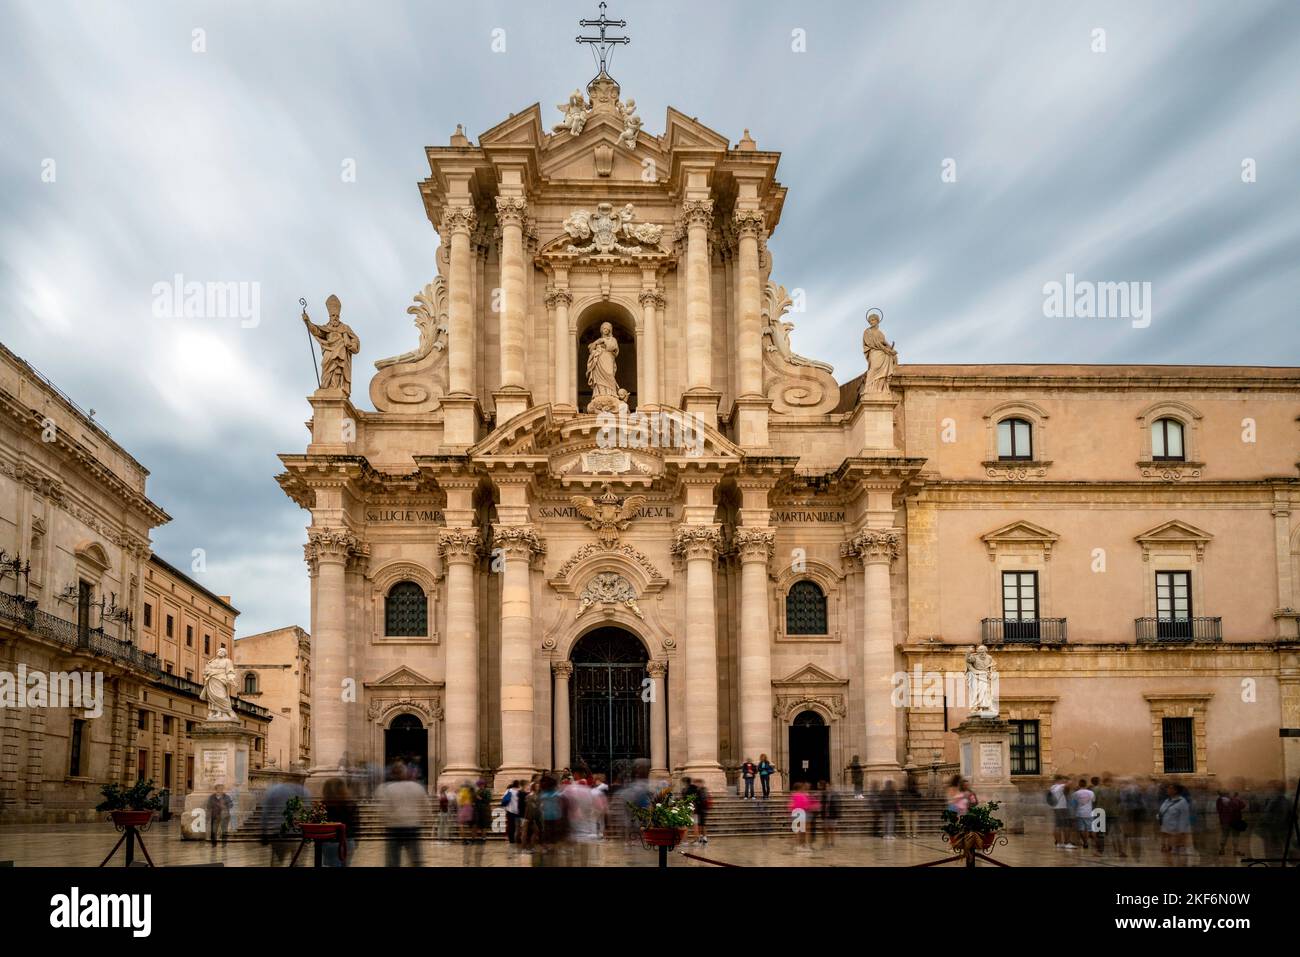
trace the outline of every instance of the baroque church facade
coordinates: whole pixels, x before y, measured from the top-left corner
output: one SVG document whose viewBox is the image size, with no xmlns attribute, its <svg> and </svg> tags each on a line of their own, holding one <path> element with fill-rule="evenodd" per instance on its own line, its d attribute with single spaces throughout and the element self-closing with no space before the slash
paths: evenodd
<svg viewBox="0 0 1300 957">
<path fill-rule="evenodd" d="M 965 656 L 982 643 L 998 662 L 1000 715 L 1012 723 L 1011 772 L 1028 787 L 1059 771 L 1200 778 L 1295 778 L 1300 752 L 1277 729 L 1300 726 L 1300 482 L 1297 471 L 1300 371 L 1294 368 L 902 365 L 877 313 L 864 330 L 865 375 L 840 384 L 829 365 L 792 352 L 789 297 L 767 249 L 786 200 L 773 153 L 746 134 L 737 143 L 671 108 L 661 135 L 651 135 L 604 69 L 549 122 L 536 104 L 471 140 L 458 130 L 447 146 L 431 147 L 420 197 L 439 240 L 437 276 L 414 297 L 417 348 L 376 364 L 366 411 L 354 404 L 351 361 L 360 344 L 332 297 L 329 323 L 311 325 L 324 357 L 305 452 L 284 455 L 280 486 L 310 517 L 305 554 L 311 581 L 313 782 L 346 765 L 412 759 L 432 784 L 482 776 L 500 785 L 544 768 L 585 767 L 617 777 L 644 758 L 655 776 L 689 776 L 721 788 L 743 760 L 772 759 L 782 788 L 800 780 L 844 782 L 855 758 L 873 780 L 955 764 Z"/>
</svg>

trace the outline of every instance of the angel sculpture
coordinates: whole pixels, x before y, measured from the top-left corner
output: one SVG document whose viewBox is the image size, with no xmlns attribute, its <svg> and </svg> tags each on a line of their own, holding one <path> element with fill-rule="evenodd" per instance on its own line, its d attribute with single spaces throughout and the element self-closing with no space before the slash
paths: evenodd
<svg viewBox="0 0 1300 957">
<path fill-rule="evenodd" d="M 643 495 L 632 495 L 620 500 L 606 484 L 602 494 L 594 499 L 586 496 L 570 496 L 570 502 L 587 522 L 588 527 L 595 531 L 601 544 L 608 549 L 617 545 L 620 532 L 625 531 L 638 511 L 648 499 Z"/>
<path fill-rule="evenodd" d="M 634 224 L 632 221 L 634 217 L 634 204 L 628 203 L 620 210 L 619 215 L 621 230 L 624 236 L 641 244 L 656 246 L 661 241 L 663 226 L 647 223 Z"/>
<path fill-rule="evenodd" d="M 635 100 L 630 98 L 624 104 L 620 104 L 618 111 L 624 123 L 624 128 L 617 140 L 618 145 L 625 146 L 630 150 L 635 150 L 637 137 L 642 127 L 642 121 L 635 111 L 636 107 Z"/>
<path fill-rule="evenodd" d="M 575 90 L 570 96 L 566 103 L 558 104 L 557 108 L 564 114 L 564 119 L 553 127 L 553 132 L 557 133 L 568 132 L 575 137 L 583 131 L 590 107 L 580 90 Z"/>
</svg>

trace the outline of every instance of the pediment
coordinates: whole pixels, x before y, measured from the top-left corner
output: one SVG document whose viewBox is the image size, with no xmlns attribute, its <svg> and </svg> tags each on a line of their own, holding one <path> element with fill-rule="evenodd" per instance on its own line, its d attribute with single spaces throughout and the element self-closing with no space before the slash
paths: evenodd
<svg viewBox="0 0 1300 957">
<path fill-rule="evenodd" d="M 1033 544 L 1047 547 L 1059 540 L 1059 534 L 1031 522 L 1019 520 L 984 534 L 980 537 L 986 544 L 991 546 L 1000 545 Z"/>
<path fill-rule="evenodd" d="M 667 150 L 699 148 L 722 150 L 728 150 L 730 146 L 729 139 L 711 128 L 669 106 L 663 141 Z"/>
<path fill-rule="evenodd" d="M 539 146 L 545 143 L 547 136 L 542 127 L 540 104 L 535 103 L 522 111 L 514 114 L 480 135 L 479 140 L 480 147 L 486 150 L 493 147 L 531 145 Z"/>
<path fill-rule="evenodd" d="M 777 687 L 823 685 L 847 685 L 849 681 L 837 677 L 829 672 L 812 663 L 807 663 L 785 678 L 773 681 L 773 685 Z"/>
<path fill-rule="evenodd" d="M 681 410 L 661 405 L 652 415 L 578 415 L 556 419 L 549 404 L 532 408 L 502 424 L 468 451 L 470 456 L 478 463 L 489 466 L 494 460 L 511 459 L 534 466 L 546 466 L 556 478 L 564 477 L 558 471 L 563 465 L 568 473 L 574 468 L 573 459 L 585 452 L 590 455 L 585 467 L 593 475 L 609 480 L 609 468 L 591 468 L 598 453 L 628 451 L 629 473 L 661 474 L 668 468 L 698 467 L 738 462 L 743 458 L 743 451 L 714 428 L 705 424 L 691 424 L 691 419 Z M 684 435 L 689 444 L 677 443 Z"/>
<path fill-rule="evenodd" d="M 400 666 L 376 680 L 364 683 L 366 687 L 434 687 L 440 684 L 406 666 Z"/>
<path fill-rule="evenodd" d="M 1194 545 L 1201 549 L 1213 539 L 1213 535 L 1189 523 L 1174 519 L 1166 522 L 1135 536 L 1135 541 L 1145 546 L 1156 544 L 1181 544 Z"/>
</svg>

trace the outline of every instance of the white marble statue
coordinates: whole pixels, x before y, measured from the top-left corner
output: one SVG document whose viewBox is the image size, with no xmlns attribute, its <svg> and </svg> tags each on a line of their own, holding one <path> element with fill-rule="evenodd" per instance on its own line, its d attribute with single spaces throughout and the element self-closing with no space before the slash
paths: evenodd
<svg viewBox="0 0 1300 957">
<path fill-rule="evenodd" d="M 337 296 L 331 295 L 326 302 L 329 318 L 326 323 L 318 325 L 311 322 L 304 307 L 301 317 L 310 334 L 319 341 L 322 355 L 320 385 L 322 389 L 340 389 L 346 397 L 351 391 L 351 357 L 359 352 L 359 339 L 351 328 L 340 320 L 341 303 Z"/>
<path fill-rule="evenodd" d="M 866 315 L 869 327 L 863 334 L 863 351 L 868 364 L 867 372 L 861 391 L 865 395 L 888 395 L 890 391 L 890 379 L 897 370 L 898 358 L 894 343 L 887 341 L 879 326 L 882 317 L 878 311 L 873 310 Z"/>
<path fill-rule="evenodd" d="M 619 402 L 625 397 L 624 390 L 620 389 L 616 377 L 619 346 L 610 322 L 603 322 L 599 328 L 600 336 L 590 343 L 586 371 L 588 383 L 592 390 L 592 399 L 587 412 L 617 411 Z"/>
<path fill-rule="evenodd" d="M 994 718 L 998 717 L 997 690 L 999 678 L 995 663 L 986 646 L 981 644 L 965 657 L 968 704 L 972 717 Z"/>
<path fill-rule="evenodd" d="M 625 146 L 632 151 L 636 149 L 637 137 L 642 127 L 642 121 L 636 113 L 635 99 L 629 98 L 626 103 L 619 105 L 619 112 L 624 124 L 624 128 L 618 139 L 618 145 Z"/>
<path fill-rule="evenodd" d="M 580 90 L 575 90 L 570 96 L 566 103 L 558 104 L 557 108 L 565 115 L 562 121 L 553 127 L 553 132 L 558 133 L 567 132 L 574 136 L 578 135 L 582 132 L 591 109 L 584 96 Z"/>
<path fill-rule="evenodd" d="M 199 699 L 208 703 L 208 721 L 237 721 L 233 709 L 233 697 L 236 680 L 236 670 L 224 647 L 218 650 L 217 656 L 209 661 L 203 672 L 203 687 Z"/>
</svg>

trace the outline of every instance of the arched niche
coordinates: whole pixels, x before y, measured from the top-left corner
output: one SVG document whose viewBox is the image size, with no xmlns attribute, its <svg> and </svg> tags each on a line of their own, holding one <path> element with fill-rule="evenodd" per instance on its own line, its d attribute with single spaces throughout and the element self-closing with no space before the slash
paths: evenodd
<svg viewBox="0 0 1300 957">
<path fill-rule="evenodd" d="M 574 366 L 578 409 L 585 412 L 592 398 L 592 390 L 587 378 L 587 366 L 590 344 L 600 336 L 601 324 L 609 322 L 619 347 L 616 363 L 616 379 L 620 388 L 628 391 L 627 402 L 630 410 L 637 408 L 638 392 L 637 342 L 637 325 L 635 317 L 621 304 L 611 301 L 601 300 L 590 304 L 578 315 L 576 327 L 576 353 Z"/>
</svg>

